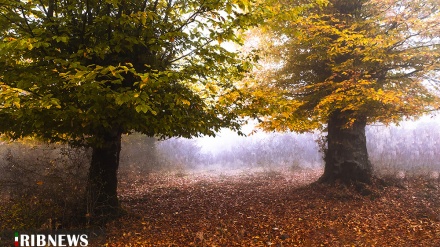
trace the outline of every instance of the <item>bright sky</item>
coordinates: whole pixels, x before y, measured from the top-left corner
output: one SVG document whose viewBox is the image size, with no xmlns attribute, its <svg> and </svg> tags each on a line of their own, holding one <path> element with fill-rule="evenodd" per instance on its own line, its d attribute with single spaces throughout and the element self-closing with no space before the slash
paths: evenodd
<svg viewBox="0 0 440 247">
<path fill-rule="evenodd" d="M 225 149 L 228 149 L 241 140 L 245 138 L 253 138 L 257 139 L 261 138 L 265 138 L 271 135 L 271 133 L 266 133 L 260 130 L 256 133 L 249 137 L 245 137 L 239 136 L 234 132 L 228 129 L 224 129 L 215 137 L 206 137 L 198 138 L 197 142 L 201 147 L 202 152 L 209 152 L 216 153 L 220 152 Z M 432 123 L 436 123 L 440 127 L 440 111 L 437 115 L 431 116 L 424 116 L 415 121 L 403 121 L 400 123 L 398 128 L 408 129 L 412 129 L 416 128 L 420 124 Z M 251 133 L 254 128 L 255 124 L 248 124 L 243 127 L 243 133 L 247 134 Z M 395 125 L 391 125 L 390 128 L 395 127 Z"/>
</svg>

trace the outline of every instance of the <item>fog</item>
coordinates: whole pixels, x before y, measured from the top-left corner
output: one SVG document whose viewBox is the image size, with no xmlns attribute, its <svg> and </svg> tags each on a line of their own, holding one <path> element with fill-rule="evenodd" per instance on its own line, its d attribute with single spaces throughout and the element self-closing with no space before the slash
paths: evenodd
<svg viewBox="0 0 440 247">
<path fill-rule="evenodd" d="M 228 130 L 223 130 L 215 137 L 206 137 L 191 139 L 175 138 L 163 141 L 158 141 L 137 135 L 125 137 L 121 158 L 122 166 L 131 166 L 136 165 L 138 169 L 150 171 L 158 169 L 215 170 L 221 170 L 225 171 L 248 168 L 256 168 L 273 169 L 279 167 L 287 167 L 295 169 L 312 168 L 322 168 L 324 164 L 318 143 L 321 135 L 317 133 L 298 134 L 294 133 L 266 133 L 259 131 L 247 136 L 240 136 Z M 371 161 L 378 172 L 394 172 L 404 170 L 410 172 L 440 171 L 440 147 L 439 143 L 440 137 L 440 116 L 425 116 L 416 121 L 404 121 L 397 125 L 385 126 L 381 124 L 368 126 L 366 131 L 367 137 L 367 146 Z M 252 132 L 253 126 L 249 125 L 242 129 L 247 134 Z"/>
<path fill-rule="evenodd" d="M 298 134 L 292 133 L 270 133 L 258 132 L 246 137 L 224 130 L 215 138 L 207 137 L 192 139 L 177 138 L 161 141 L 138 134 L 123 136 L 119 174 L 121 184 L 139 186 L 156 174 L 164 175 L 164 180 L 184 183 L 199 176 L 185 176 L 188 175 L 212 175 L 222 179 L 226 176 L 232 175 L 253 174 L 260 172 L 264 175 L 294 175 L 290 178 L 305 182 L 318 177 L 323 167 L 322 155 L 317 141 L 320 137 L 319 133 Z M 12 198 L 22 201 L 23 208 L 29 213 L 23 218 L 35 226 L 41 226 L 41 219 L 48 219 L 52 217 L 52 210 L 47 212 L 47 208 L 55 208 L 68 218 L 77 215 L 77 208 L 84 200 L 88 169 L 91 158 L 91 150 L 86 148 L 74 148 L 67 145 L 32 142 L 13 142 L 0 144 L 0 197 L 5 201 Z M 404 178 L 414 175 L 420 175 L 438 179 L 440 171 L 440 116 L 422 118 L 417 121 L 406 121 L 397 126 L 370 125 L 367 129 L 367 144 L 371 161 L 377 174 Z M 242 130 L 247 133 L 252 132 L 253 126 L 247 126 Z M 45 212 L 43 218 L 31 212 Z M 66 195 L 66 191 L 74 192 Z M 34 203 L 29 203 L 31 197 Z M 28 216 L 33 220 L 29 221 Z"/>
<path fill-rule="evenodd" d="M 324 165 L 319 143 L 320 133 L 297 134 L 293 133 L 266 133 L 259 131 L 249 136 L 241 136 L 224 129 L 215 138 L 209 137 L 190 139 L 176 138 L 160 141 L 138 134 L 129 135 L 123 137 L 119 175 L 127 181 L 131 178 L 141 178 L 152 172 L 170 172 L 184 174 L 191 172 L 202 172 L 212 174 L 240 174 L 250 170 L 268 172 L 281 168 L 283 172 L 312 169 L 322 169 Z M 6 188 L 3 193 L 15 190 L 33 192 L 44 181 L 56 184 L 59 192 L 80 188 L 82 183 L 87 180 L 87 173 L 91 157 L 91 149 L 81 148 L 73 148 L 66 145 L 53 144 L 12 142 L 0 144 L 0 187 Z M 375 170 L 379 174 L 386 174 L 402 176 L 411 175 L 427 175 L 433 178 L 438 178 L 440 171 L 440 116 L 426 117 L 413 121 L 405 121 L 398 125 L 385 126 L 381 125 L 369 125 L 366 131 L 369 156 Z M 248 134 L 253 131 L 253 126 L 244 126 L 243 131 Z M 53 194 L 54 190 L 42 191 L 41 193 Z"/>
</svg>

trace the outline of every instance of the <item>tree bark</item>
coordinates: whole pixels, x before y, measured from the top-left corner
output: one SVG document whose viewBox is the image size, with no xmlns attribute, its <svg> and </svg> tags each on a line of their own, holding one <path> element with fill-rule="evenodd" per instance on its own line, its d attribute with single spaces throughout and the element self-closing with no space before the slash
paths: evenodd
<svg viewBox="0 0 440 247">
<path fill-rule="evenodd" d="M 365 130 L 366 124 L 366 118 L 358 118 L 351 126 L 346 126 L 347 120 L 343 113 L 335 112 L 330 116 L 328 123 L 327 148 L 325 155 L 325 169 L 323 174 L 319 181 L 327 183 L 332 183 L 336 181 L 340 181 L 344 183 L 371 183 L 372 175 L 372 166 L 369 160 L 367 151 Z"/>
<path fill-rule="evenodd" d="M 120 211 L 119 203 L 117 193 L 117 173 L 119 165 L 119 159 L 121 147 L 121 131 L 116 130 L 106 132 L 103 136 L 104 143 L 101 145 L 93 148 L 92 158 L 89 171 L 87 191 L 87 213 L 90 219 L 97 220 L 95 219 L 103 220 L 111 218 L 118 215 Z"/>
</svg>

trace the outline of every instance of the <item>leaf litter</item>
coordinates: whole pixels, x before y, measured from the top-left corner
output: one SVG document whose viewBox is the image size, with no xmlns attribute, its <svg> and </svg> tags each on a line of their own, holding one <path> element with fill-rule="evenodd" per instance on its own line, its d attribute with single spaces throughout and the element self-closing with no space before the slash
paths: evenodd
<svg viewBox="0 0 440 247">
<path fill-rule="evenodd" d="M 121 202 L 128 214 L 107 225 L 107 234 L 105 246 L 273 246 L 281 247 L 286 246 L 440 246 L 440 181 L 419 177 L 402 180 L 394 179 L 392 183 L 381 184 L 368 189 L 369 193 L 360 193 L 354 188 L 341 185 L 326 185 L 314 183 L 321 174 L 323 170 L 303 170 L 299 171 L 283 170 L 261 172 L 247 171 L 235 174 L 190 173 L 186 174 L 155 173 L 129 180 L 122 179 L 119 191 Z"/>
</svg>

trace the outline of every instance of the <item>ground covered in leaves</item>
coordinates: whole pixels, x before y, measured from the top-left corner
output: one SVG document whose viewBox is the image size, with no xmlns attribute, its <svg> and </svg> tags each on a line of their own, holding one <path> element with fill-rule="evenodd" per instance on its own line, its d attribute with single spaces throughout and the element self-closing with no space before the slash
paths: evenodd
<svg viewBox="0 0 440 247">
<path fill-rule="evenodd" d="M 105 246 L 440 246 L 440 187 L 439 179 L 423 177 L 392 179 L 388 186 L 377 186 L 360 194 L 353 188 L 312 184 L 322 173 L 318 170 L 307 170 L 297 171 L 282 170 L 278 171 L 243 171 L 235 174 L 187 173 L 152 174 L 132 181 L 121 179 L 120 192 L 121 202 L 128 213 L 125 216 L 107 225 L 106 232 Z"/>
</svg>

